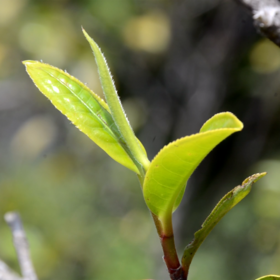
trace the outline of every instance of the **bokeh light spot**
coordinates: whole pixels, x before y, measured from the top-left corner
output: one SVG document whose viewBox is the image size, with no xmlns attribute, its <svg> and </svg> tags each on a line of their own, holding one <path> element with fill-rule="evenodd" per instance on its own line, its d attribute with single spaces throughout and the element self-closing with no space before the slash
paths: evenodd
<svg viewBox="0 0 280 280">
<path fill-rule="evenodd" d="M 23 156 L 30 159 L 34 159 L 38 156 L 53 143 L 57 133 L 57 129 L 55 124 L 51 118 L 44 116 L 35 116 L 24 123 L 18 130 L 14 136 L 11 143 L 11 149 L 15 156 Z"/>
<path fill-rule="evenodd" d="M 0 26 L 3 25 L 9 24 L 21 11 L 22 9 L 25 5 L 27 1 L 25 0 L 1 0 L 0 2 L 1 6 L 0 11 Z"/>
<path fill-rule="evenodd" d="M 277 46 L 269 40 L 265 39 L 255 44 L 250 54 L 250 60 L 252 69 L 256 72 L 261 73 L 270 73 L 276 71 L 280 66 L 280 50 L 278 46 Z"/>
<path fill-rule="evenodd" d="M 126 24 L 123 31 L 123 35 L 125 43 L 132 49 L 145 51 L 151 53 L 159 53 L 165 51 L 168 46 L 170 39 L 170 23 L 168 18 L 165 14 L 158 12 L 152 12 L 145 15 L 132 18 Z"/>
</svg>

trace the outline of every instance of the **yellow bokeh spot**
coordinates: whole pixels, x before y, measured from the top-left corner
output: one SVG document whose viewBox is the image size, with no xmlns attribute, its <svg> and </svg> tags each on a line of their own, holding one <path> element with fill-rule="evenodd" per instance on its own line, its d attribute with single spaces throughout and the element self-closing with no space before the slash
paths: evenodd
<svg viewBox="0 0 280 280">
<path fill-rule="evenodd" d="M 169 20 L 165 14 L 158 12 L 154 12 L 141 16 L 135 17 L 129 20 L 126 24 L 123 31 L 123 35 L 125 43 L 132 49 L 145 51 L 151 53 L 160 53 L 166 50 L 168 46 L 170 39 L 170 24 Z"/>
<path fill-rule="evenodd" d="M 22 156 L 26 158 L 31 160 L 35 158 L 45 151 L 53 142 L 55 138 L 57 133 L 57 129 L 55 124 L 52 119 L 45 116 L 35 116 L 24 123 L 18 130 L 14 136 L 11 143 L 11 150 L 15 156 Z"/>
<path fill-rule="evenodd" d="M 250 54 L 250 61 L 252 69 L 256 72 L 261 73 L 270 73 L 276 71 L 280 66 L 280 50 L 278 46 L 277 46 L 269 40 L 268 39 L 264 39 L 255 44 Z"/>
<path fill-rule="evenodd" d="M 26 0 L 0 0 L 0 6 L 1 4 L 0 13 L 0 26 L 8 24 L 17 17 L 19 13 L 20 13 L 27 2 Z"/>
<path fill-rule="evenodd" d="M 19 30 L 18 34 L 18 38 L 19 46 L 25 51 L 29 53 L 34 57 L 35 57 L 39 60 L 47 61 L 49 64 L 53 64 L 57 67 L 64 68 L 68 56 L 75 52 L 75 44 L 70 43 L 76 41 L 75 34 L 73 31 L 72 22 L 64 15 L 57 14 L 53 14 L 50 16 L 41 16 L 37 18 L 34 18 L 29 21 L 22 24 Z M 54 32 L 58 25 L 59 27 L 59 32 Z"/>
<path fill-rule="evenodd" d="M 20 46 L 26 51 L 31 52 L 38 51 L 37 48 L 42 48 L 50 41 L 52 36 L 52 32 L 49 26 L 37 23 L 25 23 L 27 24 L 23 25 L 20 31 L 19 36 L 19 40 Z"/>
</svg>

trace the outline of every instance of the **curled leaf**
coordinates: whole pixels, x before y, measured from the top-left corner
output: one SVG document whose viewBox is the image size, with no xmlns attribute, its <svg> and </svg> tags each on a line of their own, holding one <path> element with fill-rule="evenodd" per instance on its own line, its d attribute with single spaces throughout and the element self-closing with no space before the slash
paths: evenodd
<svg viewBox="0 0 280 280">
<path fill-rule="evenodd" d="M 190 176 L 199 164 L 213 148 L 226 138 L 233 133 L 242 130 L 243 124 L 231 113 L 227 112 L 215 115 L 203 125 L 200 133 L 185 137 L 171 143 L 163 148 L 152 161 L 145 178 L 143 191 L 145 200 L 151 212 L 157 216 L 162 223 L 164 228 L 170 228 L 170 223 L 172 212 L 177 208 L 180 203 L 185 190 L 186 184 Z"/>
</svg>

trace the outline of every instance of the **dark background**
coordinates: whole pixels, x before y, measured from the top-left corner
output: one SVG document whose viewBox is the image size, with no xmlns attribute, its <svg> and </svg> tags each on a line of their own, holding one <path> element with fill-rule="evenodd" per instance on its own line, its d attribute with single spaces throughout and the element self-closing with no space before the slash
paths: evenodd
<svg viewBox="0 0 280 280">
<path fill-rule="evenodd" d="M 135 175 L 112 160 L 56 110 L 32 83 L 25 71 L 22 60 L 42 60 L 67 71 L 89 85 L 98 94 L 102 94 L 92 53 L 80 30 L 82 25 L 97 42 L 106 56 L 127 114 L 138 136 L 146 148 L 151 160 L 164 145 L 178 138 L 198 132 L 204 122 L 218 112 L 231 111 L 244 123 L 244 130 L 232 136 L 217 147 L 204 161 L 190 179 L 182 204 L 174 215 L 176 241 L 180 254 L 216 203 L 226 193 L 254 172 L 269 171 L 268 175 L 254 186 L 252 193 L 225 217 L 209 236 L 196 255 L 190 273 L 190 280 L 202 279 L 217 280 L 254 279 L 266 274 L 280 274 L 280 76 L 280 49 L 260 36 L 254 28 L 249 13 L 233 1 L 207 0 L 85 0 L 81 1 L 59 0 L 40 1 L 30 0 L 0 0 L 0 215 L 15 209 L 21 214 L 27 233 L 35 266 L 41 280 L 59 279 L 64 280 L 106 280 L 110 279 L 133 280 L 149 278 L 164 280 L 168 278 L 161 256 L 161 249 Z M 0 226 L 0 258 L 18 271 L 18 265 L 9 230 L 1 217 Z"/>
</svg>

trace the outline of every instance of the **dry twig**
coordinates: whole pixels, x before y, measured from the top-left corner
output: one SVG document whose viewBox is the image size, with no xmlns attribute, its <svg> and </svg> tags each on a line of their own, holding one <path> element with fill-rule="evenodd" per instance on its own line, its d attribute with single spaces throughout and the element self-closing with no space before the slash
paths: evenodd
<svg viewBox="0 0 280 280">
<path fill-rule="evenodd" d="M 16 250 L 23 278 L 19 277 L 16 273 L 12 272 L 8 266 L 4 262 L 0 261 L 0 280 L 38 280 L 31 261 L 28 245 L 25 233 L 22 224 L 20 217 L 17 213 L 10 212 L 5 215 L 5 220 L 11 229 L 12 232 L 14 245 Z"/>
<path fill-rule="evenodd" d="M 280 47 L 280 2 L 277 0 L 235 0 L 250 9 L 255 25 L 262 35 L 266 36 L 268 38 Z"/>
<path fill-rule="evenodd" d="M 17 274 L 12 271 L 11 270 L 5 263 L 0 260 L 0 280 L 22 280 Z"/>
</svg>

